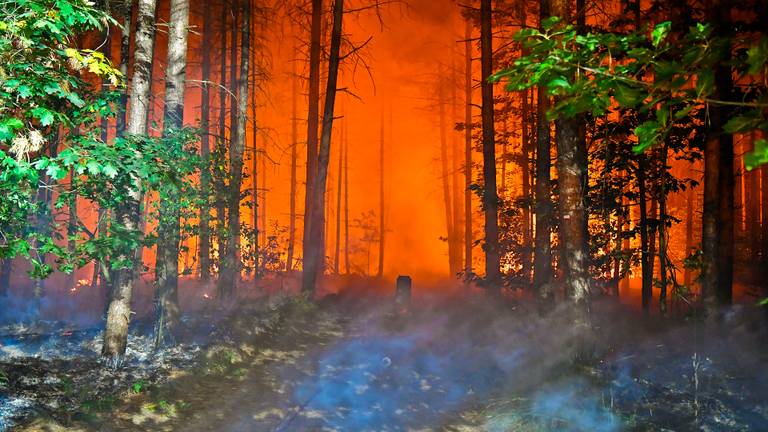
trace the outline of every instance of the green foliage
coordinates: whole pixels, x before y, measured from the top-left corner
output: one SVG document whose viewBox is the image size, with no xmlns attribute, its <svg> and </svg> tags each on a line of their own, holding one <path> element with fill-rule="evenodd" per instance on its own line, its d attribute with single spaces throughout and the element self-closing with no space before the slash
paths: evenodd
<svg viewBox="0 0 768 432">
<path fill-rule="evenodd" d="M 634 108 L 644 115 L 644 121 L 636 126 L 634 133 L 636 141 L 635 152 L 643 152 L 664 141 L 677 123 L 688 121 L 710 105 L 728 105 L 738 112 L 725 127 L 726 134 L 747 133 L 758 130 L 768 132 L 767 106 L 768 98 L 765 83 L 760 77 L 765 71 L 768 58 L 768 38 L 763 36 L 756 40 L 744 37 L 716 34 L 708 24 L 699 23 L 677 38 L 669 38 L 673 26 L 668 22 L 659 23 L 650 32 L 640 31 L 625 34 L 612 32 L 579 34 L 573 25 L 560 25 L 560 19 L 553 18 L 543 22 L 543 30 L 529 29 L 518 32 L 516 37 L 528 54 L 518 59 L 508 68 L 490 77 L 492 81 L 505 81 L 509 91 L 517 91 L 542 85 L 556 100 L 549 117 L 570 117 L 583 114 L 601 116 L 619 109 Z M 738 100 L 716 100 L 715 69 L 723 65 L 730 66 L 736 81 L 743 84 Z M 768 148 L 763 143 L 747 159 L 749 168 L 768 162 Z M 738 55 L 737 46 L 746 46 L 746 55 Z"/>
<path fill-rule="evenodd" d="M 191 212 L 200 205 L 198 195 L 192 186 L 192 178 L 202 166 L 195 147 L 197 132 L 191 129 L 171 130 L 161 138 L 126 137 L 107 143 L 101 141 L 99 122 L 117 111 L 117 88 L 123 86 L 122 77 L 101 52 L 77 48 L 73 40 L 85 32 L 102 30 L 106 25 L 116 24 L 108 14 L 95 8 L 92 2 L 84 0 L 0 0 L 0 156 L 0 222 L 0 258 L 24 257 L 31 262 L 30 276 L 43 279 L 56 269 L 68 273 L 94 260 L 108 263 L 112 270 L 133 265 L 127 260 L 117 260 L 117 256 L 132 256 L 131 251 L 153 240 L 154 236 L 128 230 L 123 223 L 106 223 L 106 232 L 93 234 L 79 222 L 76 230 L 63 230 L 56 222 L 55 214 L 79 199 L 94 203 L 113 219 L 126 204 L 133 185 L 140 183 L 142 193 L 158 192 L 161 197 L 174 196 L 173 203 L 180 211 Z M 102 91 L 95 81 L 105 83 L 108 91 Z M 54 256 L 55 263 L 46 262 L 45 256 Z"/>
</svg>

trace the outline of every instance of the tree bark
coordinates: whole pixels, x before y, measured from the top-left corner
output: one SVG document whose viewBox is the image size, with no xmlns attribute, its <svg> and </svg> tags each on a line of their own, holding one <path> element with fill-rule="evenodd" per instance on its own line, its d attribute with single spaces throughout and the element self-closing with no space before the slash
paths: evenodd
<svg viewBox="0 0 768 432">
<path fill-rule="evenodd" d="M 587 190 L 587 160 L 586 143 L 582 134 L 583 118 L 561 118 L 556 121 L 556 139 L 558 154 L 557 162 L 560 199 L 560 239 L 564 262 L 566 294 L 575 307 L 575 318 L 577 326 L 587 326 L 589 321 L 590 285 L 588 273 L 588 243 L 587 216 L 585 202 Z M 570 22 L 569 2 L 565 0 L 554 0 L 550 3 L 552 15 L 564 18 L 563 22 Z"/>
<path fill-rule="evenodd" d="M 128 70 L 130 59 L 130 47 L 132 20 L 133 0 L 124 0 L 122 7 L 123 24 L 121 29 L 120 60 L 119 69 L 123 76 L 127 77 L 129 72 Z M 127 86 L 120 91 L 120 98 L 119 111 L 116 117 L 116 132 L 117 136 L 123 136 L 126 130 L 127 118 L 128 91 Z"/>
<path fill-rule="evenodd" d="M 378 265 L 377 278 L 382 278 L 384 273 L 384 267 L 385 235 L 386 231 L 385 218 L 385 164 L 384 160 L 385 154 L 385 140 L 384 115 L 382 110 L 381 121 L 379 155 L 380 186 L 379 191 L 379 244 Z"/>
<path fill-rule="evenodd" d="M 153 61 L 155 28 L 156 0 L 138 0 L 137 28 L 135 34 L 135 52 L 134 69 L 131 90 L 127 129 L 128 135 L 143 135 L 147 133 L 151 80 L 151 70 Z M 125 268 L 117 272 L 114 288 L 111 292 L 107 316 L 102 353 L 110 367 L 116 368 L 121 365 L 125 353 L 131 312 L 131 300 L 134 276 L 134 268 Z M 119 220 L 125 229 L 136 232 L 140 226 L 140 206 L 142 196 L 140 180 L 133 178 L 131 187 L 126 197 L 126 201 L 120 211 Z M 127 254 L 118 258 L 122 260 L 133 260 L 138 265 L 136 254 Z"/>
<path fill-rule="evenodd" d="M 444 81 L 438 82 L 438 103 L 440 146 L 440 173 L 442 189 L 443 203 L 446 225 L 446 242 L 448 249 L 449 274 L 452 278 L 458 271 L 456 253 L 454 249 L 455 244 L 453 236 L 454 228 L 453 213 L 451 203 L 450 181 L 451 177 L 448 167 L 448 149 L 446 132 L 447 126 L 445 107 Z"/>
<path fill-rule="evenodd" d="M 235 285 L 240 275 L 239 245 L 240 231 L 240 207 L 243 161 L 245 147 L 250 59 L 250 22 L 251 18 L 250 7 L 250 0 L 242 0 L 241 44 L 240 51 L 242 55 L 240 61 L 239 75 L 236 80 L 237 86 L 236 120 L 232 135 L 229 158 L 231 179 L 228 194 L 228 222 L 230 237 L 227 243 L 218 282 L 218 290 L 221 300 L 231 300 L 235 292 Z"/>
<path fill-rule="evenodd" d="M 201 157 L 205 164 L 201 172 L 200 180 L 201 194 L 206 203 L 209 199 L 211 178 L 211 173 L 208 167 L 210 158 L 210 138 L 211 134 L 210 123 L 210 105 L 211 99 L 209 83 L 211 76 L 211 67 L 210 50 L 213 35 L 211 17 L 212 9 L 210 1 L 205 2 L 203 21 L 203 30 L 201 50 L 202 59 L 201 64 L 201 71 L 203 84 L 201 90 Z M 199 227 L 199 252 L 200 278 L 204 281 L 209 281 L 211 268 L 210 257 L 210 208 L 205 204 L 200 208 Z"/>
<path fill-rule="evenodd" d="M 703 255 L 702 284 L 702 297 L 706 313 L 715 318 L 720 307 L 728 305 L 732 302 L 734 219 L 734 159 L 733 136 L 725 133 L 723 127 L 730 117 L 731 108 L 720 105 L 709 105 L 709 122 L 706 128 L 704 191 L 704 208 L 702 237 Z M 715 68 L 715 91 L 711 98 L 718 100 L 731 100 L 733 96 L 733 80 L 730 67 L 726 62 L 722 62 Z M 724 1 L 714 0 L 710 8 L 712 12 L 711 18 L 716 31 L 726 36 L 730 33 L 729 22 L 730 8 Z"/>
<path fill-rule="evenodd" d="M 343 141 L 342 137 L 342 144 L 339 148 L 337 178 L 336 203 L 335 238 L 334 269 L 335 274 L 340 274 L 341 242 L 341 229 L 342 199 L 343 177 L 343 156 L 344 152 Z"/>
<path fill-rule="evenodd" d="M 165 342 L 168 332 L 172 332 L 178 321 L 180 313 L 178 301 L 178 290 L 180 227 L 180 192 L 177 185 L 165 185 L 165 195 L 160 198 L 160 215 L 158 223 L 158 248 L 156 260 L 156 275 L 157 279 L 155 337 L 154 344 L 156 349 Z M 189 8 L 189 0 L 171 0 L 168 46 L 168 58 L 166 70 L 165 108 L 164 119 L 164 135 L 180 129 L 183 125 L 188 38 Z"/>
<path fill-rule="evenodd" d="M 530 111 L 530 104 L 528 100 L 529 91 L 527 90 L 521 94 L 522 98 L 522 109 L 521 166 L 522 185 L 523 213 L 522 217 L 523 223 L 522 229 L 523 233 L 522 268 L 522 272 L 525 284 L 530 284 L 531 278 L 531 264 L 532 260 L 531 247 L 533 242 L 530 223 L 531 219 L 530 194 L 531 185 L 530 152 L 530 139 L 531 137 L 529 129 Z"/>
<path fill-rule="evenodd" d="M 306 246 L 311 243 L 310 235 L 312 222 L 311 215 L 313 206 L 312 201 L 314 194 L 314 186 L 316 179 L 318 155 L 318 131 L 320 96 L 320 66 L 322 18 L 323 10 L 323 0 L 312 0 L 312 13 L 310 33 L 310 41 L 308 109 L 307 132 L 307 144 L 304 215 L 303 226 L 303 254 L 305 262 L 307 253 Z M 306 268 L 306 262 L 302 265 Z"/>
<path fill-rule="evenodd" d="M 538 99 L 537 114 L 538 119 L 537 128 L 536 161 L 535 190 L 535 216 L 536 220 L 534 264 L 534 287 L 536 291 L 541 311 L 550 310 L 554 305 L 554 292 L 552 284 L 553 273 L 552 266 L 551 236 L 554 211 L 551 199 L 551 136 L 550 123 L 546 115 L 549 105 L 549 99 L 544 88 L 540 86 L 537 90 Z M 541 0 L 541 6 L 542 10 L 541 17 L 546 18 L 549 12 L 545 10 L 547 0 Z"/>
<path fill-rule="evenodd" d="M 289 200 L 290 214 L 287 253 L 286 270 L 290 272 L 293 270 L 296 236 L 296 225 L 297 173 L 298 151 L 298 111 L 297 100 L 299 91 L 298 88 L 298 77 L 295 60 L 292 64 L 292 109 L 291 132 L 291 155 L 290 178 L 290 195 Z M 294 46 L 294 53 L 299 51 Z"/>
<path fill-rule="evenodd" d="M 467 277 L 473 272 L 472 259 L 473 238 L 472 221 L 472 193 L 471 189 L 472 181 L 472 133 L 473 129 L 472 122 L 472 48 L 471 40 L 472 32 L 472 24 L 470 19 L 466 19 L 465 28 L 465 109 L 465 118 L 464 155 L 465 159 L 464 164 L 465 185 L 464 194 L 464 246 L 465 250 L 464 255 L 464 265 L 465 277 Z"/>
<path fill-rule="evenodd" d="M 348 161 L 349 149 L 348 132 L 346 124 L 344 123 L 342 143 L 344 151 L 344 204 L 345 246 L 345 274 L 350 275 L 350 249 L 349 226 L 349 168 Z"/>
<path fill-rule="evenodd" d="M 313 190 L 312 205 L 310 209 L 310 228 L 308 241 L 304 245 L 304 255 L 305 259 L 302 286 L 303 291 L 311 295 L 315 293 L 317 279 L 323 270 L 324 241 L 323 237 L 324 221 L 323 214 L 324 210 L 331 142 L 340 58 L 340 49 L 342 33 L 343 5 L 343 0 L 334 0 L 333 15 L 333 27 L 332 31 L 329 64 L 321 140 L 318 154 L 316 175 Z"/>
<path fill-rule="evenodd" d="M 227 206 L 226 198 L 225 179 L 227 172 L 224 161 L 226 152 L 227 131 L 226 126 L 226 115 L 229 97 L 227 89 L 227 49 L 228 7 L 224 3 L 221 8 L 221 14 L 220 19 L 221 23 L 219 44 L 221 48 L 219 61 L 221 66 L 219 73 L 219 93 L 218 136 L 216 140 L 216 162 L 214 168 L 215 203 L 217 223 L 216 227 L 218 271 L 221 277 L 222 263 L 227 242 L 226 230 L 227 220 L 226 210 Z M 231 29 L 234 33 L 237 29 Z"/>
<path fill-rule="evenodd" d="M 501 286 L 499 234 L 498 221 L 498 199 L 496 177 L 495 139 L 494 118 L 494 106 L 493 85 L 488 79 L 493 73 L 492 18 L 492 0 L 481 0 L 481 29 L 482 103 L 483 153 L 483 205 L 485 224 L 485 259 L 486 283 L 489 294 L 494 295 L 500 294 Z"/>
</svg>

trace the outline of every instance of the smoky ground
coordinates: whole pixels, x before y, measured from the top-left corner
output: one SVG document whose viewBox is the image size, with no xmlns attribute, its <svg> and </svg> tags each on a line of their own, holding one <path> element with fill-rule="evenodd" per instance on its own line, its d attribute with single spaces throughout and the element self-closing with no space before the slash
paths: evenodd
<svg viewBox="0 0 768 432">
<path fill-rule="evenodd" d="M 54 420 L 60 430 L 385 431 L 482 431 L 765 430 L 768 425 L 768 357 L 765 313 L 758 307 L 733 306 L 716 325 L 694 316 L 672 318 L 652 317 L 604 298 L 593 301 L 591 337 L 587 338 L 574 326 L 567 303 L 543 316 L 526 296 L 489 300 L 479 291 L 420 289 L 417 282 L 410 307 L 395 307 L 393 288 L 373 281 L 357 280 L 314 303 L 283 292 L 249 300 L 217 317 L 200 314 L 209 327 L 198 327 L 199 341 L 182 346 L 176 357 L 169 351 L 161 367 L 149 367 L 158 358 L 134 356 L 120 381 L 109 371 L 98 372 L 106 384 L 118 382 L 128 388 L 102 409 L 85 409 L 87 416 Z M 64 350 L 69 359 L 49 358 L 38 367 L 52 369 L 58 362 L 97 367 L 99 359 Z M 3 396 L 3 407 L 18 404 L 14 409 L 29 410 L 30 399 Z M 61 384 L 31 387 L 33 391 L 61 392 Z M 24 422 L 26 430 L 44 430 L 45 422 Z M 586 342 L 594 356 L 575 360 Z M 134 341 L 140 351 L 142 332 L 135 328 Z M 141 381 L 143 376 L 155 374 L 163 379 Z M 34 361 L 17 358 L 4 366 Z M 56 336 L 63 346 L 71 336 Z M 47 374 L 36 377 L 44 385 Z M 139 381 L 145 388 L 134 388 Z"/>
</svg>

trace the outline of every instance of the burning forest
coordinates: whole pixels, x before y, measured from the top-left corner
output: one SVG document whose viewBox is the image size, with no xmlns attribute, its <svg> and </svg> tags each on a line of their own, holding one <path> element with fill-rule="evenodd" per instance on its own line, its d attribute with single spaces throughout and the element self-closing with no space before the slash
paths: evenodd
<svg viewBox="0 0 768 432">
<path fill-rule="evenodd" d="M 768 431 L 768 34 L 768 3 L 761 0 L 210 0 L 0 0 L 0 430 L 37 431 Z"/>
</svg>

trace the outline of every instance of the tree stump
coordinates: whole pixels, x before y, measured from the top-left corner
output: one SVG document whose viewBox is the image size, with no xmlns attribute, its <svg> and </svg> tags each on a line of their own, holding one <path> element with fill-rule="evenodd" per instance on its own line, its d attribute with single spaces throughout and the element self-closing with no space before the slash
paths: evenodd
<svg viewBox="0 0 768 432">
<path fill-rule="evenodd" d="M 410 276 L 398 276 L 396 284 L 395 301 L 395 307 L 398 312 L 403 312 L 408 310 L 411 302 L 412 280 Z"/>
</svg>

